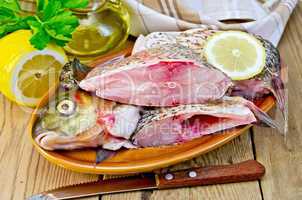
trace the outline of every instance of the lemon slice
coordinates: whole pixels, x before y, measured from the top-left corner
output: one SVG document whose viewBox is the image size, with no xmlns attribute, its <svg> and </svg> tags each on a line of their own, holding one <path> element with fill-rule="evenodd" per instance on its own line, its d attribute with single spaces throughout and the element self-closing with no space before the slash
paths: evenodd
<svg viewBox="0 0 302 200">
<path fill-rule="evenodd" d="M 58 81 L 59 75 L 62 67 L 67 60 L 67 58 L 62 48 L 52 45 L 48 45 L 48 47 L 40 51 L 33 48 L 29 42 L 32 32 L 25 30 L 20 30 L 3 37 L 0 41 L 0 52 L 1 56 L 0 63 L 0 91 L 11 100 L 19 104 L 29 106 L 35 106 L 40 99 L 49 89 L 53 85 Z"/>
<path fill-rule="evenodd" d="M 204 51 L 204 55 L 208 63 L 212 65 L 225 73 L 233 80 L 243 80 L 251 78 L 260 73 L 263 69 L 265 65 L 265 57 L 266 59 L 265 49 L 259 40 L 252 36 L 247 33 L 239 31 L 223 31 L 215 34 L 208 39 L 205 45 Z"/>
</svg>

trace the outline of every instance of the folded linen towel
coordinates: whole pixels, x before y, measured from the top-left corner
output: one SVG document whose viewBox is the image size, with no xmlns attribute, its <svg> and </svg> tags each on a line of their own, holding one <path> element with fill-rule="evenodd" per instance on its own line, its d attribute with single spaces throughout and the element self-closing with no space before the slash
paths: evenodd
<svg viewBox="0 0 302 200">
<path fill-rule="evenodd" d="M 131 34 L 137 36 L 140 34 L 145 34 L 156 31 L 179 31 L 194 28 L 198 28 L 206 26 L 215 27 L 226 30 L 233 29 L 245 30 L 251 33 L 257 34 L 269 40 L 276 45 L 278 44 L 290 15 L 297 4 L 297 0 L 268 0 L 264 1 L 250 0 L 125 0 L 130 12 L 132 19 Z M 233 23 L 225 23 L 225 20 L 232 20 Z M 240 21 L 243 23 L 236 23 Z"/>
</svg>

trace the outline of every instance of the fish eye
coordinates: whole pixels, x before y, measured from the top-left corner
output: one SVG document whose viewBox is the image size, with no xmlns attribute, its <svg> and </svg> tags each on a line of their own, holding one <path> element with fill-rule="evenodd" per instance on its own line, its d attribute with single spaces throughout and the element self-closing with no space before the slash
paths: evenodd
<svg viewBox="0 0 302 200">
<path fill-rule="evenodd" d="M 65 99 L 61 101 L 57 104 L 56 108 L 59 113 L 65 115 L 69 115 L 73 114 L 76 108 L 76 103 L 71 100 Z"/>
</svg>

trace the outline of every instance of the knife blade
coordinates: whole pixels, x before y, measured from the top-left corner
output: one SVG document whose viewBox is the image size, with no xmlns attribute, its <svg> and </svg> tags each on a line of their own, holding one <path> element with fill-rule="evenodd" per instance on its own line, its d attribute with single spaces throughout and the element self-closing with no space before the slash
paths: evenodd
<svg viewBox="0 0 302 200">
<path fill-rule="evenodd" d="M 235 164 L 225 165 L 194 168 L 174 172 L 170 172 L 162 174 L 148 173 L 140 175 L 103 180 L 75 185 L 67 186 L 51 190 L 29 197 L 28 200 L 52 200 L 54 199 L 61 200 L 92 196 L 115 193 L 141 190 L 160 189 L 166 189 L 182 187 L 198 186 L 216 184 L 251 181 L 260 179 L 265 173 L 265 169 L 263 165 L 254 160 L 250 160 Z"/>
</svg>

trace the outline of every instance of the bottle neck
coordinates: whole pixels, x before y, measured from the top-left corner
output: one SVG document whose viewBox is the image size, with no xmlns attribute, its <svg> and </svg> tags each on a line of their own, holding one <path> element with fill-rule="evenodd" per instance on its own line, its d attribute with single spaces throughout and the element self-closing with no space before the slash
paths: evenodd
<svg viewBox="0 0 302 200">
<path fill-rule="evenodd" d="M 73 9 L 74 12 L 78 14 L 86 14 L 90 12 L 95 12 L 102 9 L 106 7 L 113 7 L 117 8 L 121 6 L 121 0 L 90 0 L 90 2 L 87 8 L 81 9 Z"/>
</svg>

